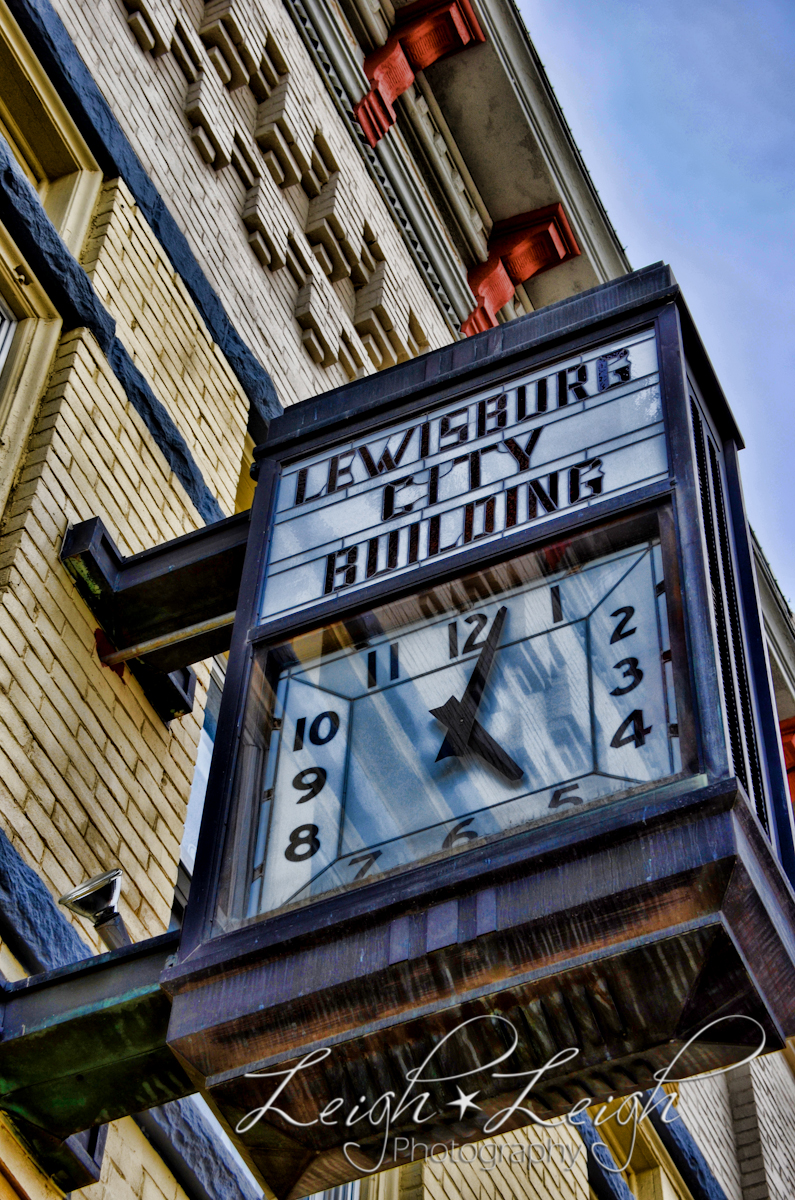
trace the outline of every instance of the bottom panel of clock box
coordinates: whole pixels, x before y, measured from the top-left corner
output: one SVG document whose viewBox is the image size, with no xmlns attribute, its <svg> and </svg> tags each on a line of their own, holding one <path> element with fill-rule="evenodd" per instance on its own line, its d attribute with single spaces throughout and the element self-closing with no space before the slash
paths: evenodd
<svg viewBox="0 0 795 1200">
<path fill-rule="evenodd" d="M 671 1065 L 671 1080 L 729 1066 L 758 1049 L 770 1052 L 795 1032 L 795 904 L 746 799 L 731 783 L 650 803 L 635 798 L 606 811 L 574 854 L 564 847 L 501 873 L 490 885 L 380 920 L 366 918 L 261 952 L 260 959 L 220 965 L 216 974 L 165 983 L 173 998 L 168 1044 L 190 1068 L 260 1179 L 280 1198 L 299 1197 L 409 1160 L 430 1147 L 460 1145 L 568 1112 L 579 1102 L 642 1092 L 655 1085 L 654 1074 Z"/>
<path fill-rule="evenodd" d="M 672 652 L 671 610 L 680 610 L 674 574 L 653 515 L 568 540 L 283 642 L 258 648 L 236 781 L 236 811 L 215 931 L 224 932 L 277 911 L 406 870 L 417 863 L 461 852 L 478 843 L 681 775 L 682 741 L 690 713 L 678 714 L 677 679 L 685 673 Z"/>
</svg>

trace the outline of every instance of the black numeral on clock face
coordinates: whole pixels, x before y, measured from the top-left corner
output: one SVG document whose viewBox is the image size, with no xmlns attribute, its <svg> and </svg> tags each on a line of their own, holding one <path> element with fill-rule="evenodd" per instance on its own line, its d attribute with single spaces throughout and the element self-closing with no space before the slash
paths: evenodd
<svg viewBox="0 0 795 1200">
<path fill-rule="evenodd" d="M 289 836 L 289 843 L 284 852 L 285 858 L 293 862 L 300 862 L 310 858 L 320 849 L 320 842 L 318 837 L 319 827 L 314 824 L 305 824 L 295 828 Z"/>
<path fill-rule="evenodd" d="M 612 739 L 610 745 L 614 748 L 619 748 L 632 743 L 637 748 L 644 745 L 647 735 L 651 733 L 652 727 L 644 727 L 643 710 L 634 710 L 621 724 Z"/>
<path fill-rule="evenodd" d="M 485 637 L 481 637 L 484 629 L 488 622 L 488 617 L 481 613 L 473 613 L 464 619 L 464 623 L 473 626 L 464 643 L 461 653 L 465 654 L 482 647 L 485 643 Z M 452 659 L 457 657 L 459 653 L 458 627 L 456 621 L 450 623 L 448 627 L 449 647 L 449 657 Z"/>
<path fill-rule="evenodd" d="M 610 644 L 631 636 L 636 633 L 636 628 L 626 629 L 628 623 L 634 615 L 635 611 L 634 606 L 625 606 L 617 609 L 610 615 L 613 617 L 621 617 L 610 639 Z"/>
<path fill-rule="evenodd" d="M 376 687 L 378 683 L 378 654 L 376 650 L 368 651 L 367 660 L 367 683 L 368 689 Z M 389 680 L 394 681 L 400 678 L 399 651 L 398 644 L 393 643 L 389 645 Z"/>
<path fill-rule="evenodd" d="M 382 855 L 383 851 L 377 850 L 350 859 L 348 865 L 353 866 L 358 864 L 362 864 L 359 870 L 354 877 L 354 881 L 363 878 Z"/>
<path fill-rule="evenodd" d="M 307 793 L 298 799 L 297 803 L 303 803 L 315 797 L 325 785 L 327 777 L 327 771 L 321 767 L 310 767 L 299 772 L 292 780 L 292 786 L 296 789 Z"/>
<path fill-rule="evenodd" d="M 309 741 L 314 745 L 323 745 L 331 741 L 337 733 L 340 723 L 339 714 L 333 711 L 325 711 L 313 719 L 309 732 Z M 296 729 L 293 750 L 298 751 L 303 748 L 307 717 L 301 717 L 296 722 Z M 327 726 L 323 725 L 328 722 Z"/>
<path fill-rule="evenodd" d="M 631 744 L 637 749 L 645 745 L 647 736 L 652 732 L 652 726 L 645 726 L 642 709 L 635 709 L 621 723 L 613 735 L 609 745 L 613 748 L 620 748 Z M 621 672 L 621 679 L 629 681 L 624 684 L 619 684 L 609 693 L 615 697 L 626 695 L 639 686 L 645 676 L 637 657 L 627 657 L 615 663 L 613 669 Z M 632 636 L 637 633 L 637 626 L 627 627 L 636 614 L 634 606 L 626 605 L 618 608 L 609 615 L 618 620 L 610 638 L 610 645 Z"/>
<path fill-rule="evenodd" d="M 632 657 L 621 660 L 615 664 L 613 669 L 617 670 L 624 668 L 622 678 L 631 680 L 626 686 L 618 686 L 613 689 L 610 694 L 614 696 L 619 696 L 627 694 L 639 685 L 643 678 L 643 671 L 639 667 L 637 658 Z"/>
<path fill-rule="evenodd" d="M 473 823 L 474 818 L 470 817 L 456 824 L 453 828 L 446 836 L 441 847 L 445 850 L 453 848 L 458 843 L 465 842 L 476 839 L 480 836 L 476 831 L 465 828 Z"/>
</svg>

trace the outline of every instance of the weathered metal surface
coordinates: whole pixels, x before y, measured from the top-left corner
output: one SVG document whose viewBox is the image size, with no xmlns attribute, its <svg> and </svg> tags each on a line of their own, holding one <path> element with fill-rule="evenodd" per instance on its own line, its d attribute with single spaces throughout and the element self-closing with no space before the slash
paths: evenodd
<svg viewBox="0 0 795 1200">
<path fill-rule="evenodd" d="M 176 941 L 173 934 L 148 941 L 5 987 L 3 1036 L 0 1042 L 0 1109 L 57 1139 L 189 1093 L 196 1090 L 165 1045 L 165 1039 L 170 1005 L 158 981 Z"/>
<path fill-rule="evenodd" d="M 67 532 L 61 557 L 117 651 L 154 639 L 165 639 L 191 626 L 202 624 L 235 610 L 248 532 L 248 513 L 244 513 L 127 558 L 121 555 L 99 517 L 81 523 Z M 160 645 L 140 655 L 142 661 L 162 672 L 171 672 L 229 647 L 230 631 L 229 627 L 201 631 L 172 645 Z"/>
<path fill-rule="evenodd" d="M 406 1071 L 418 1066 L 445 1035 L 473 1016 L 479 1018 L 434 1060 L 433 1077 L 470 1074 L 462 1084 L 482 1108 L 473 1119 L 455 1123 L 449 1112 L 429 1124 L 413 1121 L 411 1109 L 394 1123 L 384 1167 L 391 1165 L 394 1136 L 448 1145 L 481 1139 L 487 1119 L 513 1102 L 528 1080 L 499 1079 L 477 1066 L 490 1063 L 507 1049 L 506 1016 L 516 1030 L 520 1044 L 499 1071 L 532 1072 L 570 1046 L 578 1056 L 546 1073 L 527 1101 L 541 1118 L 568 1111 L 577 1100 L 645 1090 L 692 1036 L 718 1017 L 753 1018 L 764 1029 L 769 1050 L 795 1031 L 795 904 L 742 792 L 725 786 L 654 809 L 650 803 L 631 822 L 609 828 L 580 814 L 578 845 L 560 843 L 517 871 L 504 871 L 487 887 L 452 899 L 439 895 L 390 920 L 359 919 L 340 930 L 283 944 L 235 972 L 224 970 L 165 985 L 176 990 L 168 1039 L 176 1053 L 206 1080 L 206 1093 L 230 1128 L 270 1098 L 281 1079 L 246 1077 L 250 1071 L 288 1071 L 312 1048 L 333 1047 L 329 1057 L 296 1075 L 277 1104 L 295 1122 L 314 1122 L 324 1105 L 341 1096 L 343 1117 L 366 1095 L 368 1107 L 389 1090 L 400 1097 L 407 1088 Z M 355 1177 L 379 1161 L 383 1127 L 312 1124 L 303 1129 L 270 1110 L 237 1142 L 260 1177 L 280 1197 L 296 1198 Z M 684 1054 L 674 1074 L 686 1076 L 737 1062 L 747 1054 L 757 1031 L 749 1021 L 726 1021 Z M 456 1096 L 454 1083 L 430 1084 L 431 1106 L 441 1114 Z M 520 1111 L 500 1126 L 503 1132 L 528 1123 Z M 341 1148 L 350 1141 L 362 1144 L 352 1166 Z"/>
</svg>

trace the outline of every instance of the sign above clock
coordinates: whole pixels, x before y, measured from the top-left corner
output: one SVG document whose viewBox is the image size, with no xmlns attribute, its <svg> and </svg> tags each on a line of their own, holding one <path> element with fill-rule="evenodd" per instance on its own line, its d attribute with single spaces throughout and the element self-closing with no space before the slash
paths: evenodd
<svg viewBox="0 0 795 1200">
<path fill-rule="evenodd" d="M 365 587 L 379 577 L 395 576 L 476 543 L 492 542 L 520 528 L 542 523 L 560 511 L 586 507 L 640 485 L 666 478 L 667 462 L 654 332 L 649 330 L 542 369 L 402 421 L 366 439 L 359 438 L 286 467 L 280 482 L 261 620 L 286 615 L 332 595 Z"/>
</svg>

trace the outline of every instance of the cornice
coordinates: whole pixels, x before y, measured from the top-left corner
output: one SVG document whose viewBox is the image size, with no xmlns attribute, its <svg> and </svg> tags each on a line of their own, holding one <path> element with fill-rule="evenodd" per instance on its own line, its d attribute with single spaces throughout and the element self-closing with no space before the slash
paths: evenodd
<svg viewBox="0 0 795 1200">
<path fill-rule="evenodd" d="M 575 231 L 578 242 L 602 282 L 631 270 L 631 266 L 588 170 L 523 20 L 513 0 L 473 0 L 477 15 L 489 42 L 497 55 L 525 120 L 543 156 L 545 164 L 559 191 L 559 198 Z M 594 207 L 608 245 L 602 245 L 584 220 L 583 203 L 584 198 Z M 569 170 L 561 170 L 561 150 Z M 543 107 L 538 104 L 538 98 L 543 98 Z"/>
</svg>

